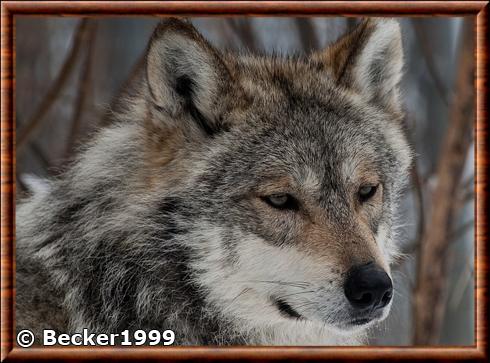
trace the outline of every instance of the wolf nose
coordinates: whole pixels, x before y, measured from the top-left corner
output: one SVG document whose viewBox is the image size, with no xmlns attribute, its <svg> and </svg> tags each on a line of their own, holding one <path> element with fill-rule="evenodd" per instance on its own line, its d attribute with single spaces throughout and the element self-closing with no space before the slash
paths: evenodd
<svg viewBox="0 0 490 363">
<path fill-rule="evenodd" d="M 364 265 L 355 266 L 348 271 L 346 280 L 344 286 L 344 292 L 351 305 L 355 308 L 361 310 L 373 310 L 385 307 L 392 300 L 393 288 L 392 281 L 386 272 L 372 262 Z"/>
</svg>

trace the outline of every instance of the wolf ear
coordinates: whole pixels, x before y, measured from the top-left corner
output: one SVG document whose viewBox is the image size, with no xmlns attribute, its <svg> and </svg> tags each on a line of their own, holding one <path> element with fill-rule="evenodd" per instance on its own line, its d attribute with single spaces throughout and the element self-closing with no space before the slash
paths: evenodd
<svg viewBox="0 0 490 363">
<path fill-rule="evenodd" d="M 193 118 L 203 131 L 210 135 L 220 130 L 219 118 L 221 103 L 220 99 L 227 93 L 227 89 L 230 85 L 230 75 L 218 52 L 200 35 L 192 25 L 174 18 L 169 18 L 158 25 L 151 38 L 146 60 L 146 76 L 150 94 L 155 108 L 175 118 L 181 114 L 186 113 Z"/>
<path fill-rule="evenodd" d="M 380 103 L 384 106 L 398 111 L 400 106 L 398 85 L 401 79 L 403 64 L 403 54 L 400 29 L 398 22 L 392 19 L 372 18 L 362 22 L 351 32 L 340 39 L 321 53 L 314 55 L 317 61 L 325 62 L 330 69 L 337 83 L 352 89 L 368 97 L 370 101 Z"/>
</svg>

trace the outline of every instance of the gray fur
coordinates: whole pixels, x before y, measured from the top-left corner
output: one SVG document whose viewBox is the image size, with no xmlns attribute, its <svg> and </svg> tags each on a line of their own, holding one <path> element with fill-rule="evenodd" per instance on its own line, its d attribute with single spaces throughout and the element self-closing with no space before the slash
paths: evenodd
<svg viewBox="0 0 490 363">
<path fill-rule="evenodd" d="M 190 25 L 171 18 L 160 23 L 150 42 L 146 63 L 114 105 L 109 127 L 102 128 L 66 173 L 17 206 L 17 329 L 31 329 L 38 335 L 45 327 L 69 333 L 86 328 L 93 332 L 118 333 L 126 329 L 174 329 L 177 344 L 360 344 L 366 329 L 355 329 L 346 325 L 352 314 L 341 291 L 346 271 L 354 264 L 375 260 L 387 270 L 396 250 L 393 233 L 398 195 L 404 185 L 411 155 L 401 129 L 401 113 L 397 87 L 402 64 L 399 31 L 396 21 L 368 21 L 334 46 L 308 58 L 221 54 L 205 41 Z M 297 213 L 272 211 L 262 200 L 264 189 L 278 188 L 277 179 L 288 180 L 288 190 L 302 203 Z M 378 179 L 384 191 L 380 200 L 361 208 L 353 201 L 363 166 Z M 306 318 L 298 320 L 283 316 L 271 300 L 275 298 L 285 299 Z M 393 36 L 386 37 L 382 30 L 389 29 Z M 373 71 L 358 72 L 360 65 Z"/>
</svg>

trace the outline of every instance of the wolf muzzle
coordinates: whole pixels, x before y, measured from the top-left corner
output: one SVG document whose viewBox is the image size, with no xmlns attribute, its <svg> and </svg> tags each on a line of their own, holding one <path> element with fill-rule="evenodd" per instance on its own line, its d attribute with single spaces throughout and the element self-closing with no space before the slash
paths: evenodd
<svg viewBox="0 0 490 363">
<path fill-rule="evenodd" d="M 392 280 L 384 270 L 372 262 L 364 265 L 355 266 L 349 270 L 344 286 L 344 291 L 346 296 L 353 308 L 360 312 L 372 312 L 383 308 L 388 305 L 392 298 L 393 290 Z"/>
</svg>

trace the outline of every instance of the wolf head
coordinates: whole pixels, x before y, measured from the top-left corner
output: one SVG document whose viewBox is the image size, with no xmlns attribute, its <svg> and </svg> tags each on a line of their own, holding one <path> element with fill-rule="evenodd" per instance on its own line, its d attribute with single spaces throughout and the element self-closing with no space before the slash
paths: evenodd
<svg viewBox="0 0 490 363">
<path fill-rule="evenodd" d="M 145 171 L 139 187 L 154 200 L 162 224 L 172 225 L 165 232 L 165 239 L 177 241 L 189 251 L 192 278 L 206 291 L 206 300 L 220 315 L 237 318 L 250 328 L 305 320 L 343 332 L 362 329 L 386 317 L 390 309 L 393 291 L 389 265 L 396 251 L 393 227 L 399 193 L 406 181 L 412 156 L 401 126 L 402 116 L 398 85 L 403 65 L 400 31 L 396 21 L 371 19 L 360 23 L 357 28 L 324 50 L 304 57 L 240 56 L 220 52 L 205 40 L 190 24 L 169 18 L 159 25 L 151 38 L 145 61 L 144 74 L 136 92 L 127 95 L 119 105 L 127 122 L 141 124 Z"/>
</svg>

